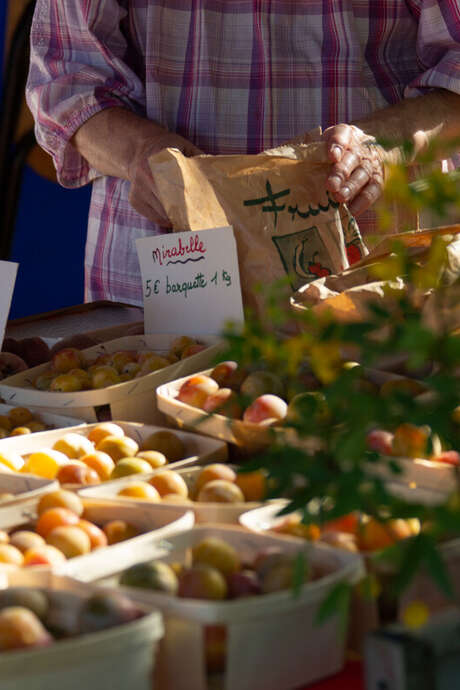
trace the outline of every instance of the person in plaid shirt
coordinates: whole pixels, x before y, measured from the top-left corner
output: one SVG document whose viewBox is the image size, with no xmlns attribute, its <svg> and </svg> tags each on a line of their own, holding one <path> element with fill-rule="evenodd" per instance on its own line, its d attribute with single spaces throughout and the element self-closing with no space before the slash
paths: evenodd
<svg viewBox="0 0 460 690">
<path fill-rule="evenodd" d="M 177 147 L 186 154 L 254 154 L 298 137 L 321 124 L 331 166 L 328 187 L 337 200 L 347 202 L 365 234 L 375 226 L 375 215 L 368 210 L 380 194 L 384 183 L 384 160 L 395 153 L 370 144 L 377 137 L 413 143 L 415 151 L 421 151 L 435 134 L 447 140 L 460 134 L 460 0 L 204 0 L 37 0 L 31 35 L 31 61 L 26 96 L 36 122 L 36 139 L 53 157 L 60 183 L 69 188 L 93 182 L 85 261 L 85 299 L 108 299 L 142 305 L 142 291 L 135 245 L 136 238 L 167 232 L 171 224 L 155 195 L 155 185 L 146 159 L 164 147 Z"/>
</svg>

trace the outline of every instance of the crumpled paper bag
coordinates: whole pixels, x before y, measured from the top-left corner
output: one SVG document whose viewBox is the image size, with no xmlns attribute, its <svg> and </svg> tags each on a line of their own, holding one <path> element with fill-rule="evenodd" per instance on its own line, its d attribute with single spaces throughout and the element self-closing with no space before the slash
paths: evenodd
<svg viewBox="0 0 460 690">
<path fill-rule="evenodd" d="M 254 290 L 259 283 L 269 285 L 287 275 L 292 291 L 319 277 L 335 274 L 349 267 L 351 259 L 358 260 L 367 253 L 356 222 L 345 206 L 334 201 L 325 189 L 325 178 L 330 167 L 324 142 L 291 144 L 256 155 L 199 156 L 188 158 L 176 149 L 166 149 L 152 156 L 149 160 L 159 199 L 172 223 L 174 231 L 195 230 L 232 225 L 235 232 L 244 304 L 262 313 L 264 296 Z"/>
</svg>

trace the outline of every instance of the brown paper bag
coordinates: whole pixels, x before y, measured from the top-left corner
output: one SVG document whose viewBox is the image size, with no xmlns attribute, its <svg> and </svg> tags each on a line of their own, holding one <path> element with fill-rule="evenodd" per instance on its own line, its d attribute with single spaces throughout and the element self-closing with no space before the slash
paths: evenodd
<svg viewBox="0 0 460 690">
<path fill-rule="evenodd" d="M 311 280 L 345 270 L 349 265 L 349 257 L 356 261 L 367 253 L 356 223 L 345 207 L 335 202 L 325 190 L 325 178 L 330 165 L 326 159 L 325 143 L 316 143 L 287 145 L 258 155 L 185 157 L 177 149 L 167 149 L 151 157 L 149 161 L 160 200 L 176 231 L 195 230 L 231 225 L 234 229 L 238 250 L 239 264 L 244 304 L 261 312 L 264 297 L 254 291 L 255 284 L 262 283 L 268 285 L 288 274 L 292 291 Z"/>
</svg>

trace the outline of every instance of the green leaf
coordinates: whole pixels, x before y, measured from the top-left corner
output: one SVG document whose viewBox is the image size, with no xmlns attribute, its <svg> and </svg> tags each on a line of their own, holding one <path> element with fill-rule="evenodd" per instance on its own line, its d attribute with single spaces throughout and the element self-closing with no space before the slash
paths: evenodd
<svg viewBox="0 0 460 690">
<path fill-rule="evenodd" d="M 293 589 L 293 596 L 297 598 L 300 594 L 303 585 L 307 579 L 308 574 L 310 569 L 310 565 L 307 559 L 305 551 L 299 551 L 296 555 L 294 562 L 292 583 Z"/>
<path fill-rule="evenodd" d="M 342 636 L 344 635 L 347 629 L 348 618 L 352 587 L 347 581 L 341 581 L 332 588 L 326 597 L 321 603 L 315 618 L 315 625 L 320 625 L 333 616 L 337 615 L 339 618 L 339 629 Z"/>
</svg>

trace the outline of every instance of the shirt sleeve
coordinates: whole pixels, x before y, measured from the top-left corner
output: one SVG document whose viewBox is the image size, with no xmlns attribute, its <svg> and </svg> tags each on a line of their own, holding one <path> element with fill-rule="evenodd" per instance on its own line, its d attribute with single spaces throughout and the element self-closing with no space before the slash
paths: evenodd
<svg viewBox="0 0 460 690">
<path fill-rule="evenodd" d="M 460 94 L 460 0 L 406 0 L 418 23 L 417 44 L 416 48 L 418 61 L 421 67 L 420 74 L 407 85 L 404 92 L 404 97 L 414 97 L 436 88 L 446 89 Z"/>
<path fill-rule="evenodd" d="M 35 130 L 37 141 L 53 158 L 59 182 L 65 187 L 76 187 L 86 184 L 99 175 L 71 144 L 70 140 L 79 127 L 92 116 L 103 109 L 118 106 L 127 108 L 141 115 L 145 114 L 145 88 L 129 61 L 133 62 L 132 49 L 123 31 L 127 18 L 124 0 L 37 0 L 31 32 L 31 57 L 25 97 L 35 119 Z"/>
</svg>

